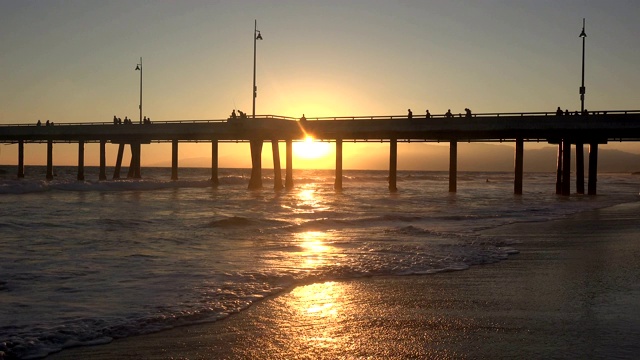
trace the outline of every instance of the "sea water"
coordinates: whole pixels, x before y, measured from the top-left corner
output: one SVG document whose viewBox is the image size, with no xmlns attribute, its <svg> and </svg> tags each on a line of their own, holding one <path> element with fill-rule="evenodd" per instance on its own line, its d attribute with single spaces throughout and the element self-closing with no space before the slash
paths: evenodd
<svg viewBox="0 0 640 360">
<path fill-rule="evenodd" d="M 398 193 L 389 193 L 386 171 L 344 171 L 343 192 L 333 190 L 333 170 L 300 170 L 294 172 L 295 189 L 278 191 L 272 190 L 272 172 L 264 170 L 264 190 L 247 191 L 249 169 L 220 169 L 220 186 L 212 188 L 209 169 L 180 169 L 180 181 L 170 181 L 170 168 L 143 168 L 143 180 L 77 181 L 74 167 L 57 167 L 54 181 L 44 181 L 44 167 L 28 167 L 26 179 L 15 179 L 16 167 L 0 167 L 0 358 L 37 358 L 73 346 L 105 343 L 117 338 L 152 332 L 187 324 L 214 321 L 243 310 L 260 299 L 304 283 L 369 276 L 426 275 L 500 261 L 517 252 L 519 239 L 499 240 L 479 234 L 481 230 L 516 222 L 548 221 L 586 210 L 639 200 L 640 177 L 628 174 L 599 174 L 598 196 L 556 196 L 554 173 L 525 173 L 523 196 L 513 195 L 513 173 L 458 173 L 458 193 L 448 193 L 448 172 L 401 171 L 398 175 Z M 97 179 L 98 168 L 86 168 L 86 179 Z"/>
</svg>

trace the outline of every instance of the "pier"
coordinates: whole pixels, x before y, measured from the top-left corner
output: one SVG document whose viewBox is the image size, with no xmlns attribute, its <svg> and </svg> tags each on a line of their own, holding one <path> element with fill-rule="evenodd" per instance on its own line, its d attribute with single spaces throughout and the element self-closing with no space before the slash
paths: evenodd
<svg viewBox="0 0 640 360">
<path fill-rule="evenodd" d="M 162 121 L 151 124 L 115 125 L 111 122 L 64 123 L 53 126 L 41 126 L 22 124 L 0 126 L 0 143 L 18 144 L 17 175 L 20 179 L 25 176 L 24 156 L 26 143 L 47 143 L 47 180 L 53 179 L 53 152 L 55 143 L 78 143 L 78 180 L 84 180 L 84 148 L 87 143 L 100 143 L 100 180 L 106 180 L 105 143 L 119 144 L 113 179 L 119 179 L 125 147 L 130 146 L 131 156 L 127 178 L 142 178 L 141 163 L 143 145 L 158 142 L 170 142 L 172 146 L 172 162 L 171 179 L 177 180 L 179 176 L 179 142 L 211 142 L 211 182 L 218 185 L 218 143 L 223 142 L 251 142 L 252 171 L 248 187 L 254 189 L 262 188 L 262 143 L 272 143 L 274 171 L 274 189 L 294 187 L 292 153 L 292 143 L 311 136 L 318 141 L 336 142 L 335 190 L 342 191 L 342 142 L 380 142 L 389 144 L 389 191 L 397 191 L 397 142 L 448 142 L 450 147 L 449 192 L 457 192 L 457 143 L 462 142 L 514 142 L 514 194 L 523 194 L 524 147 L 526 142 L 545 142 L 558 146 L 556 193 L 570 196 L 571 182 L 571 152 L 574 145 L 581 154 L 582 143 L 589 146 L 588 194 L 596 195 L 598 147 L 611 141 L 640 141 L 640 110 L 609 110 L 580 115 L 557 115 L 553 112 L 517 113 L 482 113 L 465 116 L 432 115 L 428 118 L 417 116 L 363 116 L 308 118 L 301 120 L 284 116 L 262 115 L 251 118 L 215 120 Z M 576 186 L 578 193 L 584 181 L 583 157 L 577 154 Z M 281 142 L 286 146 L 286 172 L 283 186 L 278 147 Z"/>
</svg>

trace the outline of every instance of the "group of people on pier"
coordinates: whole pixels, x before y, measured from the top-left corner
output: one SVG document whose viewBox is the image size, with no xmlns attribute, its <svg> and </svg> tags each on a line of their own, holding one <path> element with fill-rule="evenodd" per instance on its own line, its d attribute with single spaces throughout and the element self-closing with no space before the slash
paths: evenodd
<svg viewBox="0 0 640 360">
<path fill-rule="evenodd" d="M 134 124 L 132 120 L 125 116 L 124 120 L 114 115 L 113 120 L 113 124 L 116 125 L 120 125 L 124 124 L 127 125 Z M 151 119 L 145 116 L 140 123 L 141 124 L 151 124 Z"/>
<path fill-rule="evenodd" d="M 559 116 L 563 116 L 575 115 L 573 116 L 582 115 L 589 115 L 589 110 L 585 109 L 581 112 L 577 111 L 577 110 L 573 113 L 571 113 L 568 109 L 562 110 L 559 106 L 556 111 L 556 115 Z M 593 115 L 597 115 L 600 113 L 598 112 L 593 112 Z M 603 113 L 605 116 L 607 113 L 605 110 Z"/>
<path fill-rule="evenodd" d="M 54 126 L 54 123 L 49 121 L 48 119 L 45 124 L 45 126 Z M 38 120 L 36 124 L 37 127 L 42 126 L 42 124 L 40 120 Z"/>
<path fill-rule="evenodd" d="M 239 118 L 241 119 L 245 119 L 247 118 L 247 114 L 246 113 L 241 111 L 242 110 L 238 110 L 238 114 L 236 114 L 236 110 L 234 108 L 229 118 L 234 120 Z"/>
<path fill-rule="evenodd" d="M 448 110 L 444 115 L 445 118 L 450 118 L 454 117 L 454 116 L 449 108 Z M 470 109 L 469 108 L 465 108 L 465 117 L 472 117 L 472 113 Z M 411 110 L 412 109 L 408 109 L 407 118 L 409 119 L 413 119 L 413 114 Z M 432 117 L 432 115 L 428 109 L 426 111 L 425 118 L 428 119 Z M 460 112 L 459 117 L 462 117 L 462 114 Z"/>
</svg>

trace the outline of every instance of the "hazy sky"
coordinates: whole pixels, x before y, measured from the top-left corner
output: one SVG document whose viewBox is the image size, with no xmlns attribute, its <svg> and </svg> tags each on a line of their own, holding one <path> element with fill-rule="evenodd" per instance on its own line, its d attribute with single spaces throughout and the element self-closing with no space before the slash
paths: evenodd
<svg viewBox="0 0 640 360">
<path fill-rule="evenodd" d="M 55 1 L 0 0 L 0 123 L 35 123 L 37 119 L 64 122 L 108 121 L 114 116 L 138 118 L 139 74 L 134 69 L 142 55 L 144 70 L 144 114 L 155 120 L 226 118 L 234 107 L 251 112 L 254 18 L 264 39 L 257 44 L 257 114 L 274 114 L 291 116 L 398 115 L 411 108 L 415 114 L 444 112 L 450 108 L 455 114 L 468 107 L 477 112 L 552 111 L 558 106 L 572 110 L 579 109 L 582 41 L 578 36 L 586 17 L 586 106 L 587 110 L 640 109 L 640 20 L 640 3 L 632 0 L 584 1 L 543 0 L 409 1 L 213 1 L 209 0 L 153 1 Z M 156 150 L 143 153 L 143 165 L 171 159 L 166 145 L 150 145 Z M 76 147 L 56 147 L 56 162 L 75 163 Z M 181 147 L 181 157 L 209 156 L 208 145 Z M 15 146 L 1 146 L 0 163 L 15 163 Z M 34 154 L 37 145 L 27 145 L 27 163 L 41 162 L 45 154 Z M 87 164 L 97 163 L 94 146 L 87 145 Z M 640 143 L 624 147 L 640 154 Z M 250 164 L 243 159 L 237 166 Z"/>
</svg>

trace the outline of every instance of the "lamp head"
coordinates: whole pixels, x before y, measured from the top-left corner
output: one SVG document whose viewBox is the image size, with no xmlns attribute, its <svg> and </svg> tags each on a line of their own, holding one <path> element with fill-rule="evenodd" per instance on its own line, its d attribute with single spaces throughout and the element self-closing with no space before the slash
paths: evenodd
<svg viewBox="0 0 640 360">
<path fill-rule="evenodd" d="M 583 27 L 581 32 L 579 36 L 580 37 L 582 38 L 586 38 L 587 36 L 585 32 L 585 20 L 583 17 Z"/>
<path fill-rule="evenodd" d="M 136 68 L 135 69 L 136 71 L 141 70 L 140 64 L 137 64 Z"/>
<path fill-rule="evenodd" d="M 256 40 L 263 40 L 262 36 L 261 35 L 260 31 L 257 31 L 258 33 L 256 37 Z"/>
</svg>

